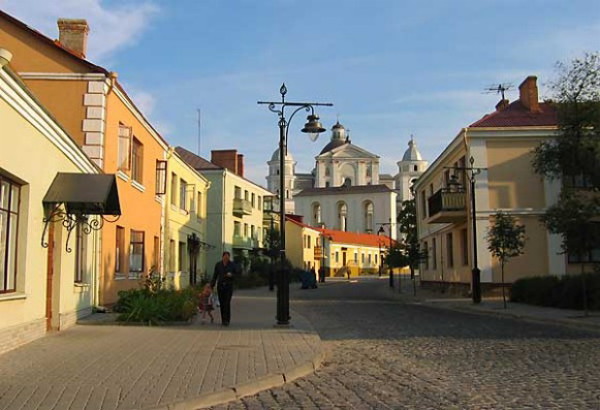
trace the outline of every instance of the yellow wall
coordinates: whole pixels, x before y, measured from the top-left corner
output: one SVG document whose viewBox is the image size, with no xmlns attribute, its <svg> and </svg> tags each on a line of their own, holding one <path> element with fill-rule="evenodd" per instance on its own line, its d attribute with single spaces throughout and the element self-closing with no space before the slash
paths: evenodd
<svg viewBox="0 0 600 410">
<path fill-rule="evenodd" d="M 17 292 L 0 295 L 0 328 L 5 333 L 18 326 L 37 322 L 41 329 L 45 331 L 46 301 L 46 286 L 48 250 L 41 246 L 44 215 L 42 201 L 57 172 L 83 172 L 82 168 L 74 163 L 73 154 L 68 156 L 27 120 L 4 100 L 0 97 L 0 147 L 0 173 L 14 181 L 22 184 L 19 211 L 17 262 Z M 55 226 L 55 267 L 53 287 L 53 328 L 69 326 L 82 312 L 91 310 L 95 275 L 93 249 L 98 237 L 94 235 L 87 236 L 87 265 L 85 269 L 84 284 L 80 285 L 75 284 L 74 252 L 68 254 L 65 249 L 66 232 L 59 222 Z M 95 172 L 93 167 L 81 152 L 76 152 L 81 161 L 87 164 L 87 172 Z M 51 124 L 50 118 L 27 113 L 37 119 L 42 118 L 40 123 Z M 74 248 L 75 241 L 72 235 L 69 245 Z M 6 91 L 5 85 L 0 78 L 0 87 Z M 43 173 L 38 167 L 43 163 Z M 33 112 L 27 107 L 26 112 Z M 72 148 L 77 151 L 73 143 Z"/>
<path fill-rule="evenodd" d="M 315 259 L 314 248 L 316 244 L 320 244 L 320 232 L 288 221 L 286 223 L 286 257 L 289 259 L 293 266 L 302 269 L 309 269 L 314 267 L 317 272 L 321 265 L 320 259 Z M 310 242 L 306 239 L 310 236 Z"/>
<path fill-rule="evenodd" d="M 179 260 L 179 246 L 182 241 L 187 248 L 187 237 L 193 233 L 203 242 L 207 242 L 206 229 L 207 192 L 210 185 L 208 180 L 184 162 L 174 151 L 170 149 L 168 157 L 166 200 L 165 209 L 166 215 L 165 232 L 163 249 L 164 271 L 169 285 L 179 288 L 189 285 L 189 256 L 186 248 L 184 260 Z M 206 262 L 206 252 L 201 249 L 197 263 L 197 281 L 207 275 Z M 179 189 L 181 178 L 187 182 L 187 202 L 184 207 L 180 202 Z M 175 186 L 177 190 L 174 200 L 171 195 L 173 182 L 172 176 L 174 172 L 176 176 Z M 171 258 L 171 241 L 174 241 L 173 260 Z M 202 200 L 198 208 L 198 193 L 201 193 Z"/>
<path fill-rule="evenodd" d="M 363 274 L 373 274 L 378 273 L 380 261 L 379 252 L 379 247 L 337 243 L 330 242 L 326 248 L 325 254 L 326 258 L 325 266 L 329 268 L 330 276 L 347 276 L 347 272 L 346 267 L 350 272 L 350 276 L 357 276 Z M 381 254 L 385 254 L 385 248 L 381 247 Z M 344 253 L 346 256 L 346 263 L 344 266 Z"/>
</svg>

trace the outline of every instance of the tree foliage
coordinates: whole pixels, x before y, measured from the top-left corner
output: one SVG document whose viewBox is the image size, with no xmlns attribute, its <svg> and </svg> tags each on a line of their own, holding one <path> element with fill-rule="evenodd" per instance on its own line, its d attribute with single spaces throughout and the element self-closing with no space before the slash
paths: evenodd
<svg viewBox="0 0 600 410">
<path fill-rule="evenodd" d="M 518 256 L 523 253 L 523 249 L 525 245 L 525 226 L 518 224 L 513 216 L 499 211 L 494 215 L 494 224 L 488 230 L 487 238 L 488 242 L 488 249 L 502 264 L 506 263 L 509 259 Z"/>
</svg>

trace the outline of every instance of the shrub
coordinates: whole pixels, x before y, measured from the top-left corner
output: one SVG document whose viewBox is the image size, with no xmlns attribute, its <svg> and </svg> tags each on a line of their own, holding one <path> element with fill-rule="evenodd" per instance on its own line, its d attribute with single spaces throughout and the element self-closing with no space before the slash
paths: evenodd
<svg viewBox="0 0 600 410">
<path fill-rule="evenodd" d="M 192 318 L 196 312 L 196 308 L 198 304 L 198 288 L 192 287 L 181 290 L 166 289 L 152 290 L 152 291 L 147 288 L 137 289 L 132 289 L 119 292 L 119 299 L 113 310 L 121 313 L 116 320 L 130 322 L 139 322 L 151 325 L 157 325 L 165 322 L 180 321 L 186 321 Z"/>
<path fill-rule="evenodd" d="M 553 276 L 533 277 L 520 279 L 514 282 L 511 289 L 511 301 L 543 306 L 555 307 L 569 309 L 583 309 L 582 274 L 575 275 L 566 275 L 562 277 Z M 594 310 L 600 310 L 600 273 L 585 273 L 586 287 L 586 292 L 588 299 L 588 308 Z"/>
</svg>

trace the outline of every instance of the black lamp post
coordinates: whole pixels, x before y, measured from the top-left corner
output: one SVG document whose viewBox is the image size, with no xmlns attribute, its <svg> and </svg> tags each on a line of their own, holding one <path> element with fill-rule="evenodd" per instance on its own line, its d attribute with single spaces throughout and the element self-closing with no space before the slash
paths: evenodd
<svg viewBox="0 0 600 410">
<path fill-rule="evenodd" d="M 472 300 L 474 304 L 479 304 L 481 301 L 481 293 L 480 270 L 478 266 L 477 236 L 476 215 L 476 201 L 475 188 L 476 176 L 486 169 L 482 168 L 473 167 L 475 159 L 471 156 L 469 159 L 470 167 L 445 167 L 451 169 L 465 171 L 469 171 L 468 176 L 470 184 L 472 233 L 473 249 L 472 285 Z M 454 174 L 448 184 L 452 186 L 459 186 L 460 184 Z"/>
<path fill-rule="evenodd" d="M 279 128 L 279 142 L 280 182 L 279 186 L 280 224 L 280 272 L 278 280 L 277 299 L 277 324 L 282 325 L 288 325 L 290 320 L 289 311 L 289 275 L 285 268 L 285 201 L 286 197 L 285 190 L 285 156 L 287 152 L 287 140 L 289 129 L 289 124 L 296 113 L 303 109 L 310 113 L 307 118 L 307 122 L 301 131 L 309 134 L 312 141 L 316 141 L 319 134 L 325 130 L 319 120 L 319 116 L 315 114 L 314 106 L 332 106 L 333 104 L 327 103 L 288 102 L 284 100 L 287 92 L 285 84 L 280 87 L 281 102 L 269 101 L 258 101 L 257 104 L 268 104 L 269 110 L 277 114 L 279 118 L 278 124 Z M 285 116 L 285 107 L 296 107 L 287 120 Z"/>
<path fill-rule="evenodd" d="M 390 232 L 392 228 L 392 223 L 390 222 L 388 223 L 381 223 L 381 225 L 377 233 L 378 236 L 385 233 L 384 225 L 385 226 L 390 225 Z M 381 236 L 378 241 L 379 245 L 379 250 L 380 256 L 379 254 L 380 261 L 379 272 L 379 276 L 381 276 L 382 271 L 383 259 L 381 255 Z M 389 269 L 389 286 L 394 289 L 394 282 L 393 269 Z M 390 240 L 390 246 L 391 244 L 391 238 Z M 388 248 L 389 250 L 389 245 Z"/>
</svg>

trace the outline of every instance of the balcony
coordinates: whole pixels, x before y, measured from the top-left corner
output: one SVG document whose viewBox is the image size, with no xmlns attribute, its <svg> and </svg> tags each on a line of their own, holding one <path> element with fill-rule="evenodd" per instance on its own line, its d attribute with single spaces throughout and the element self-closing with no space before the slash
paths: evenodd
<svg viewBox="0 0 600 410">
<path fill-rule="evenodd" d="M 249 237 L 245 237 L 238 235 L 234 234 L 233 239 L 233 248 L 248 249 L 254 249 L 258 245 L 256 239 Z"/>
<path fill-rule="evenodd" d="M 250 201 L 240 198 L 234 198 L 233 207 L 233 214 L 236 216 L 241 217 L 245 215 L 251 215 L 252 213 L 252 206 L 250 202 Z"/>
<path fill-rule="evenodd" d="M 449 191 L 445 189 L 441 189 L 428 198 L 428 223 L 454 223 L 463 221 L 467 218 L 466 199 L 466 191 Z"/>
</svg>

